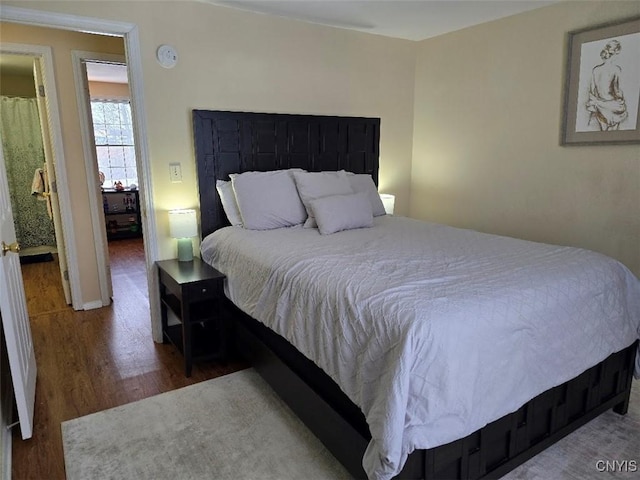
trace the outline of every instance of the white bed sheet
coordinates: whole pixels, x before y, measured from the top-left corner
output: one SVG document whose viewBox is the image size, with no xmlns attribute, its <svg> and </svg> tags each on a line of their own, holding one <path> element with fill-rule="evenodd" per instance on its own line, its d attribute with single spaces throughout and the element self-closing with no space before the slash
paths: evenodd
<svg viewBox="0 0 640 480">
<path fill-rule="evenodd" d="M 533 397 L 572 378 L 640 338 L 640 281 L 619 262 L 592 251 L 523 241 L 399 217 L 376 217 L 374 227 L 321 236 L 316 229 L 292 228 L 254 232 L 237 227 L 222 228 L 202 241 L 202 258 L 228 276 L 228 296 L 242 310 L 280 334 L 329 374 L 365 415 L 373 437 L 362 463 L 370 479 L 388 479 L 398 473 L 412 450 L 431 448 L 463 437 L 518 408 Z M 636 360 L 636 375 L 640 375 L 640 359 Z"/>
</svg>

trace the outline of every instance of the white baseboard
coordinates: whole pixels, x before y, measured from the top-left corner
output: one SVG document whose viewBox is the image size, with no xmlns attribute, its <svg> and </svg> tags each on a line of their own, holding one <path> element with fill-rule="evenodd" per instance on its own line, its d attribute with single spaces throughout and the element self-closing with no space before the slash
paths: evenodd
<svg viewBox="0 0 640 480">
<path fill-rule="evenodd" d="M 102 301 L 100 300 L 95 300 L 97 301 L 88 302 L 83 304 L 83 310 L 88 310 L 100 308 L 104 306 Z"/>
</svg>

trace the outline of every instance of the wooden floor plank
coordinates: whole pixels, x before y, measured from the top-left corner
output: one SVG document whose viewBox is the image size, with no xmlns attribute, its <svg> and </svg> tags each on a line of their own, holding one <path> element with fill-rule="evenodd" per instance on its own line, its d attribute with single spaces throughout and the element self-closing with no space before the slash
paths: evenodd
<svg viewBox="0 0 640 480">
<path fill-rule="evenodd" d="M 239 362 L 195 364 L 191 378 L 185 378 L 183 359 L 173 346 L 152 342 L 144 254 L 141 238 L 115 241 L 109 243 L 110 266 L 114 293 L 112 306 L 93 310 L 76 312 L 65 304 L 57 261 L 23 265 L 23 274 L 38 370 L 33 438 L 23 441 L 17 427 L 13 433 L 12 478 L 16 480 L 45 479 L 65 479 L 61 429 L 62 422 L 233 372 L 247 366 Z"/>
<path fill-rule="evenodd" d="M 61 281 L 61 273 L 59 267 L 57 254 L 52 254 L 53 261 L 48 261 L 36 263 L 21 264 L 22 276 L 29 279 L 24 282 L 27 305 L 30 316 L 62 310 L 69 308 L 66 303 Z"/>
</svg>

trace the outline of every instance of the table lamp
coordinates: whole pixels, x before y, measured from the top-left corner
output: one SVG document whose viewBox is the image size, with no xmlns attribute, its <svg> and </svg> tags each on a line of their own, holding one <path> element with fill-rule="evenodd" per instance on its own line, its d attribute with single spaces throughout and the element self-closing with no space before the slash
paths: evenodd
<svg viewBox="0 0 640 480">
<path fill-rule="evenodd" d="M 196 211 L 192 209 L 177 209 L 169 211 L 169 218 L 170 236 L 177 239 L 178 260 L 182 262 L 193 261 L 193 256 L 192 237 L 197 236 L 197 226 Z"/>
<path fill-rule="evenodd" d="M 394 211 L 395 199 L 395 195 L 389 194 L 380 194 L 380 197 L 383 203 L 385 210 L 386 214 L 392 215 Z"/>
</svg>

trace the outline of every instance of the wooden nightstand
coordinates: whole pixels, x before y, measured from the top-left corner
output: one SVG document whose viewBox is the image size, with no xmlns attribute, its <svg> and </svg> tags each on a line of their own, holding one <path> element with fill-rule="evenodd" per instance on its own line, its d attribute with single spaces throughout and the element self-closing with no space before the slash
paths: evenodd
<svg viewBox="0 0 640 480">
<path fill-rule="evenodd" d="M 163 339 L 172 343 L 183 353 L 185 364 L 185 376 L 190 377 L 193 362 L 226 357 L 228 340 L 229 316 L 225 306 L 223 287 L 225 276 L 195 256 L 192 262 L 180 262 L 175 259 L 155 262 L 158 267 Z M 175 325 L 168 325 L 168 310 L 169 308 L 181 322 Z"/>
</svg>

